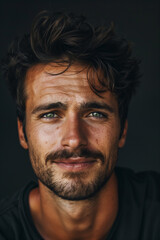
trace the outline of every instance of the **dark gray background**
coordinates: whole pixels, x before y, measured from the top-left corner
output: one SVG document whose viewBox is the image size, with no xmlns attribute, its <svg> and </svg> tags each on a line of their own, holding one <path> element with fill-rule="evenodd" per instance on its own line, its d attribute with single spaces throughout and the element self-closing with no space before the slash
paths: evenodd
<svg viewBox="0 0 160 240">
<path fill-rule="evenodd" d="M 79 0 L 81 1 L 71 0 L 66 1 L 58 0 L 35 0 L 30 1 L 14 0 L 15 1 L 0 0 L 0 54 L 1 58 L 6 52 L 8 45 L 15 36 L 23 34 L 30 29 L 31 22 L 33 18 L 40 10 L 49 9 L 56 11 L 66 10 L 85 14 L 93 24 L 109 23 L 114 20 L 116 26 L 117 32 L 130 40 L 134 43 L 134 55 L 139 57 L 142 61 L 141 68 L 143 75 L 140 86 L 134 99 L 132 100 L 129 113 L 129 128 L 126 146 L 120 151 L 118 165 L 132 168 L 137 171 L 144 170 L 155 170 L 160 171 L 160 149 L 159 145 L 160 129 L 160 72 L 159 68 L 160 60 L 160 9 L 159 0 L 145 0 L 141 1 L 129 0 L 120 1 L 112 0 L 100 0 L 96 1 L 92 0 Z M 0 79 L 0 171 L 0 197 L 10 194 L 20 187 L 33 176 L 27 153 L 20 146 L 18 141 L 16 121 L 15 106 L 2 79 Z"/>
</svg>

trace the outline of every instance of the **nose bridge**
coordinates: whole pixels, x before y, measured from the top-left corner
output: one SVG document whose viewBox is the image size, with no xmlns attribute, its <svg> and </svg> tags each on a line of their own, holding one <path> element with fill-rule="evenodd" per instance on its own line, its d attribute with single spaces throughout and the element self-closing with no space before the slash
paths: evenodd
<svg viewBox="0 0 160 240">
<path fill-rule="evenodd" d="M 66 119 L 63 127 L 62 140 L 62 145 L 71 148 L 77 148 L 81 146 L 85 146 L 87 143 L 87 137 L 85 133 L 85 127 L 83 121 L 78 115 L 79 114 L 70 114 Z"/>
</svg>

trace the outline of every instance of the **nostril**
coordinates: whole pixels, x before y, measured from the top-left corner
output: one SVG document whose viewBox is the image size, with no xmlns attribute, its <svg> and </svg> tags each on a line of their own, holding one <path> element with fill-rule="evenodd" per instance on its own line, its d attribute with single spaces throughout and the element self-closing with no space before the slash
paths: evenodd
<svg viewBox="0 0 160 240">
<path fill-rule="evenodd" d="M 87 140 L 86 127 L 84 126 L 84 122 L 80 120 L 76 113 L 73 114 L 72 112 L 72 115 L 69 117 L 67 119 L 64 125 L 62 126 L 64 127 L 62 130 L 62 143 L 61 141 L 62 146 L 66 146 L 71 148 L 74 149 L 79 147 L 80 146 L 86 146 L 87 144 Z"/>
<path fill-rule="evenodd" d="M 64 138 L 62 141 L 62 145 L 65 146 L 67 146 L 71 148 L 76 148 L 80 146 L 85 146 L 87 144 L 87 140 L 86 142 L 85 138 L 79 137 L 75 137 L 71 136 L 73 137 Z"/>
</svg>

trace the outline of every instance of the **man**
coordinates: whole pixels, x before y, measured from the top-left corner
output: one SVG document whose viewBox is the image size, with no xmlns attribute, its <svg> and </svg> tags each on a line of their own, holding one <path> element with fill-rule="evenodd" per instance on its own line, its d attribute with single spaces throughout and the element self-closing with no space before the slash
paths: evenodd
<svg viewBox="0 0 160 240">
<path fill-rule="evenodd" d="M 3 64 L 4 75 L 8 81 L 11 92 L 16 101 L 17 107 L 19 141 L 23 148 L 28 149 L 30 158 L 38 183 L 32 181 L 10 199 L 2 200 L 0 214 L 0 239 L 28 240 L 32 239 L 59 240 L 77 240 L 81 239 L 90 240 L 119 240 L 123 239 L 132 240 L 156 240 L 160 239 L 160 177 L 158 173 L 146 173 L 136 174 L 130 170 L 115 167 L 119 148 L 124 147 L 127 131 L 127 121 L 128 105 L 138 83 L 139 71 L 139 62 L 132 57 L 130 45 L 127 41 L 116 36 L 112 27 L 94 27 L 87 23 L 83 17 L 77 17 L 71 14 L 67 15 L 60 13 L 50 15 L 47 11 L 38 15 L 33 24 L 31 33 L 13 43 Z"/>
</svg>

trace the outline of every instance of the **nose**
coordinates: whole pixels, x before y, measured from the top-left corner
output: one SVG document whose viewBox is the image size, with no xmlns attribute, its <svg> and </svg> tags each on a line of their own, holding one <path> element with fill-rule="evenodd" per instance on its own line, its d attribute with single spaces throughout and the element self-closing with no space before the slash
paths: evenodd
<svg viewBox="0 0 160 240">
<path fill-rule="evenodd" d="M 63 147 L 72 149 L 76 149 L 80 147 L 88 145 L 87 144 L 87 130 L 84 123 L 82 119 L 80 119 L 77 117 L 71 117 L 71 118 L 66 120 L 63 127 L 63 131 L 62 136 L 61 143 Z"/>
</svg>

